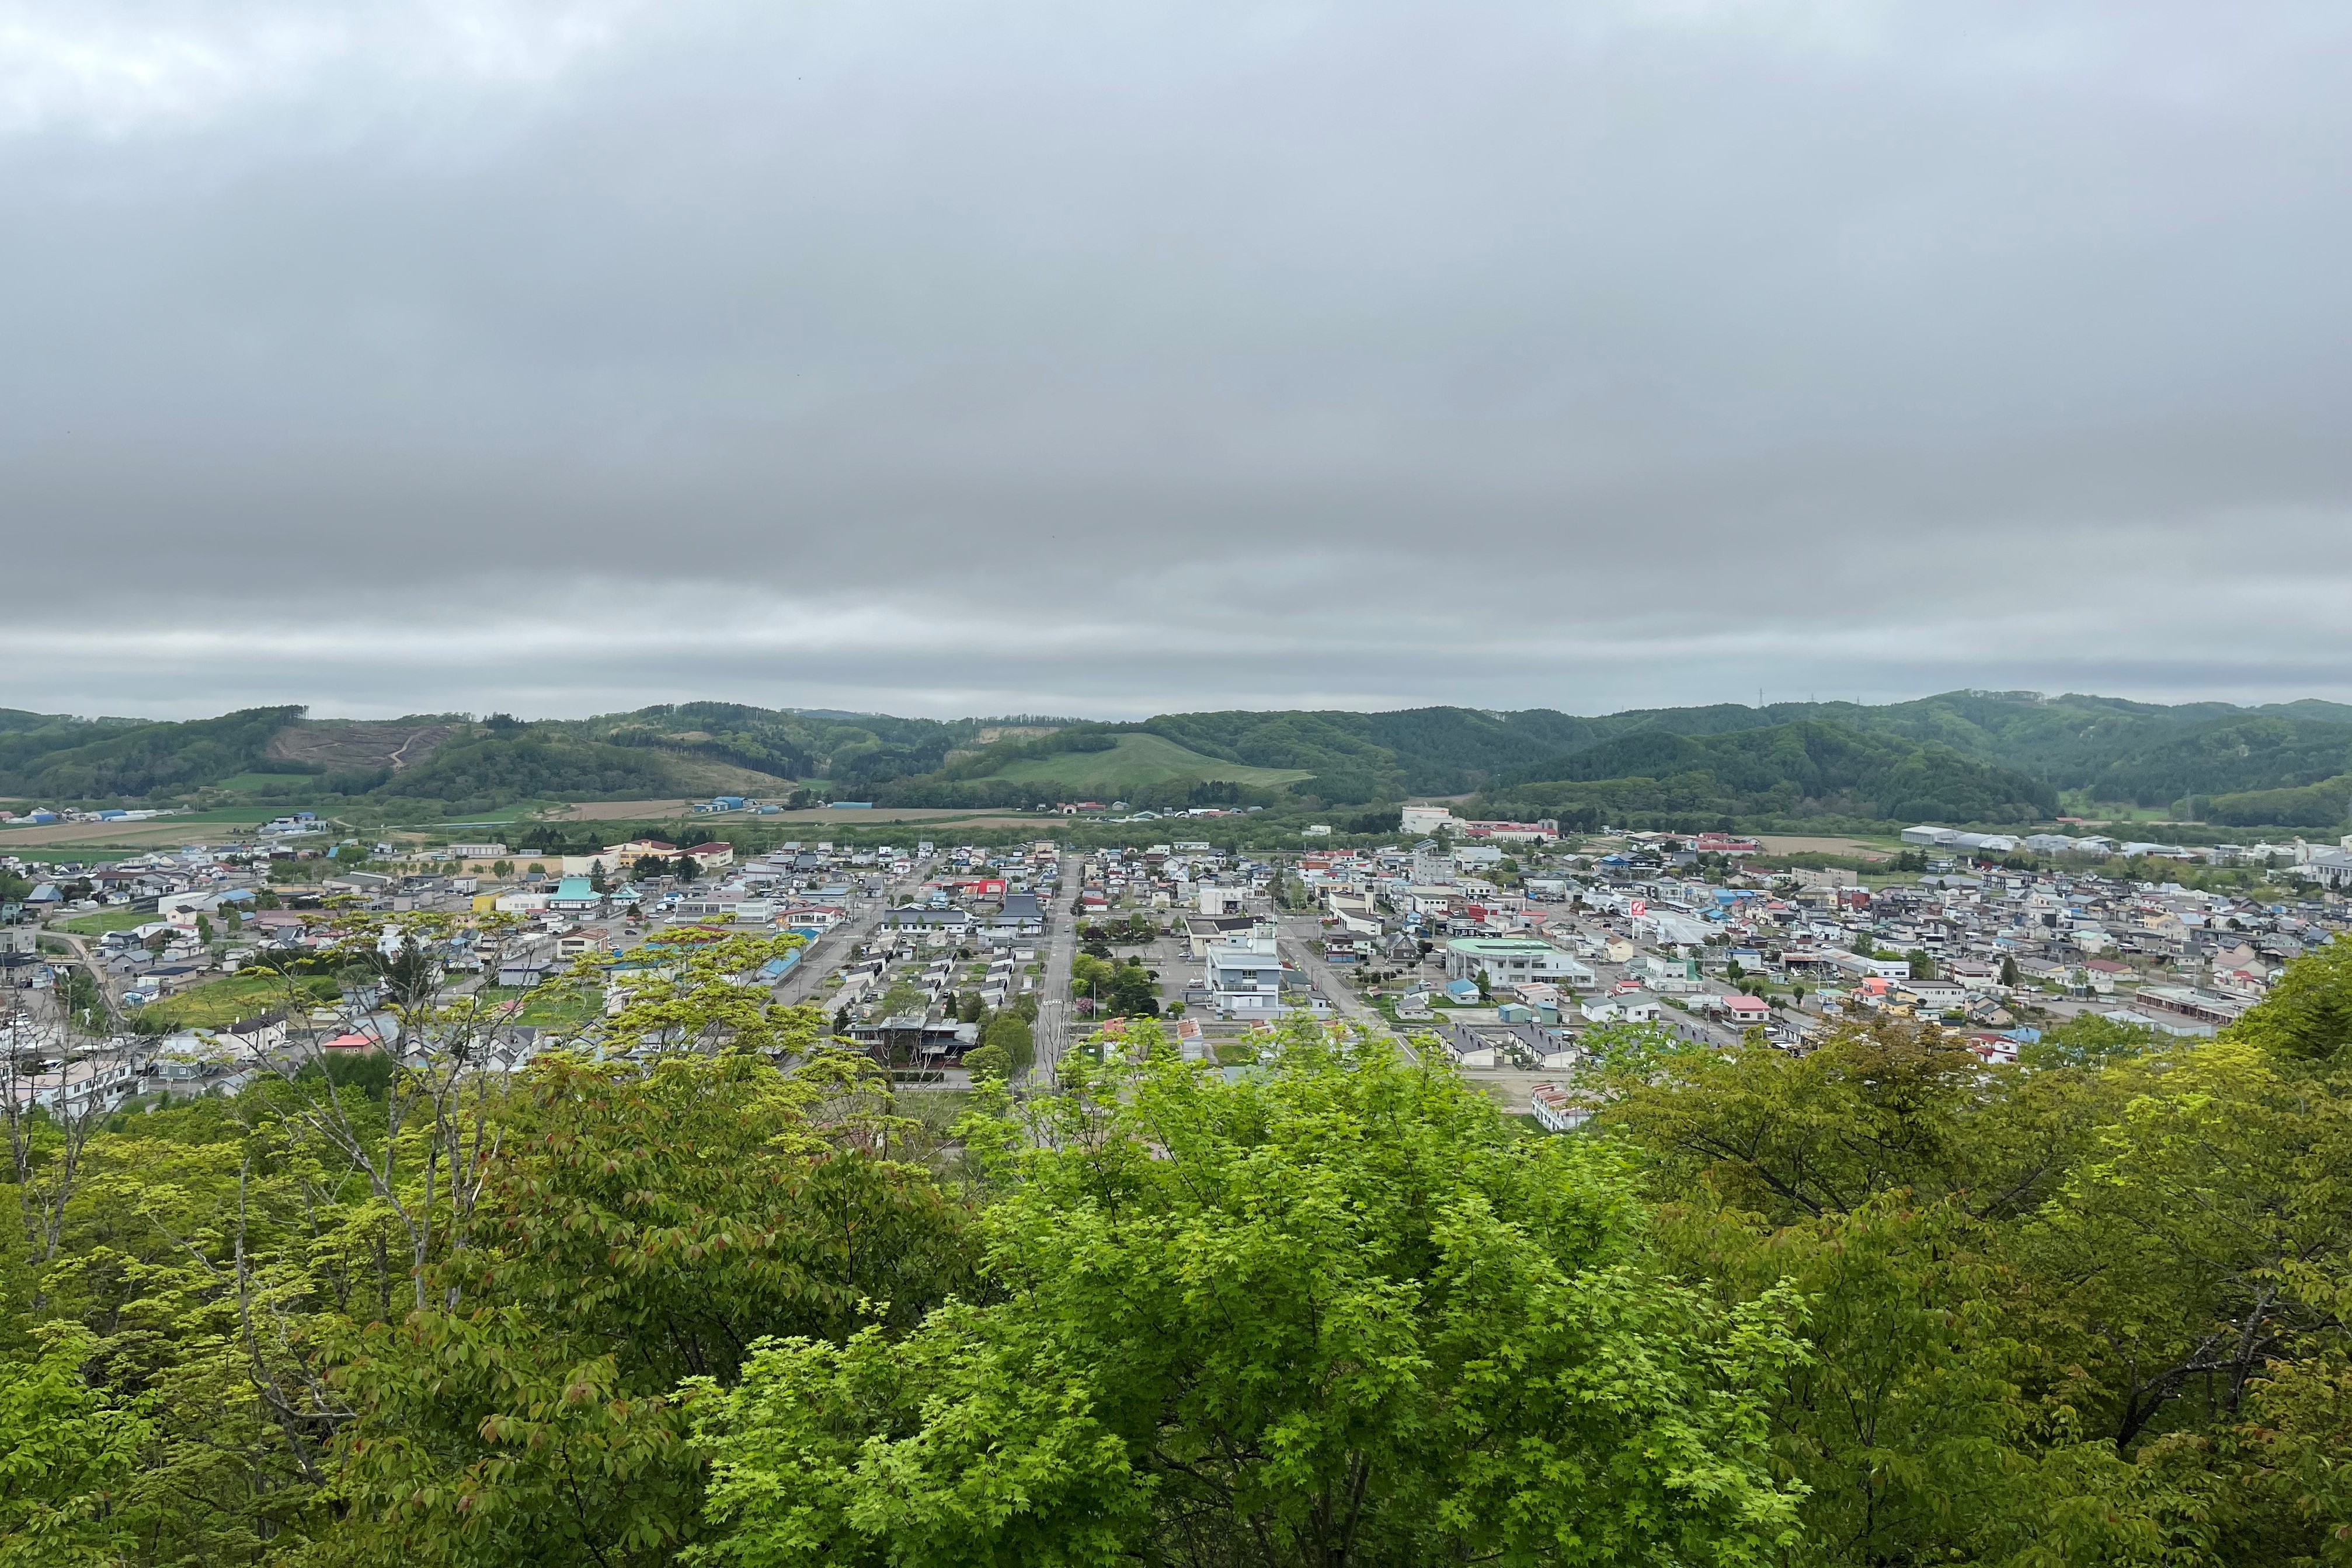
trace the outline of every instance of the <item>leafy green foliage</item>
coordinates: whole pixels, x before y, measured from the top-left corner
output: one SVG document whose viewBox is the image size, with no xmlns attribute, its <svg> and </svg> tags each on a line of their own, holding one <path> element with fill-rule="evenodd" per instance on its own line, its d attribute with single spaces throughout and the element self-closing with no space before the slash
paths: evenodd
<svg viewBox="0 0 2352 1568">
<path fill-rule="evenodd" d="M 2020 1047 L 2020 1062 L 2030 1069 L 2095 1068 L 2143 1055 L 2157 1046 L 2158 1040 L 2153 1030 L 2087 1012 L 2046 1028 L 2040 1040 Z"/>
<path fill-rule="evenodd" d="M 96 1336 L 77 1326 L 51 1332 L 28 1359 L 0 1358 L 0 1562 L 30 1564 L 99 1564 L 116 1560 L 131 1529 L 121 1511 L 123 1494 L 152 1430 L 137 1410 L 86 1382 L 81 1364 L 94 1354 Z"/>
<path fill-rule="evenodd" d="M 2352 938 L 2339 937 L 2289 967 L 2270 994 L 2234 1026 L 2231 1033 L 2276 1057 L 2315 1066 L 2339 1069 L 2352 1064 L 2344 1054 L 2352 1045 Z"/>
<path fill-rule="evenodd" d="M 484 1244 L 443 1264 L 444 1305 L 366 1329 L 340 1345 L 335 1380 L 356 1411 L 343 1441 L 345 1490 L 367 1522 L 353 1529 L 373 1551 L 448 1563 L 662 1563 L 698 1530 L 701 1471 L 684 1442 L 683 1379 L 732 1383 L 747 1346 L 767 1334 L 840 1337 L 863 1325 L 912 1325 L 967 1277 L 959 1213 L 919 1168 L 889 1157 L 893 1138 L 908 1136 L 854 1059 L 825 1057 L 793 1076 L 743 1053 L 663 1058 L 649 1072 L 560 1056 L 535 1066 L 524 1098 L 504 1116 L 509 1152 L 482 1205 Z"/>
<path fill-rule="evenodd" d="M 983 1044 L 964 1053 L 961 1063 L 976 1081 L 984 1078 L 1003 1079 L 1008 1077 L 1013 1069 L 1012 1053 L 1001 1046 Z"/>
<path fill-rule="evenodd" d="M 711 1561 L 751 1564 L 1202 1562 L 1764 1563 L 1786 1538 L 1792 1500 L 1765 1481 L 1762 1403 L 1796 1350 L 1780 1295 L 1725 1311 L 1657 1276 L 1644 1264 L 1639 1213 L 1612 1159 L 1589 1145 L 1514 1138 L 1484 1100 L 1449 1077 L 1414 1071 L 1379 1047 L 1343 1048 L 1299 1023 L 1266 1078 L 1234 1086 L 1153 1049 L 1133 1082 L 1108 1081 L 974 1128 L 997 1197 L 983 1214 L 989 1271 L 1007 1301 L 942 1310 L 904 1339 L 868 1329 L 842 1345 L 788 1339 L 756 1351 L 740 1389 L 698 1403 L 698 1429 L 713 1460 Z"/>
<path fill-rule="evenodd" d="M 1005 1054 L 1007 1074 L 1026 1073 L 1034 1059 L 1034 1044 L 1031 1022 L 1018 1012 L 1007 1009 L 993 1016 L 982 1030 L 982 1049 L 1003 1051 Z"/>
<path fill-rule="evenodd" d="M 1160 1011 L 1158 984 L 1138 958 L 1117 959 L 1083 951 L 1074 956 L 1072 967 L 1073 991 L 1092 1009 L 1111 1017 L 1157 1016 Z"/>
</svg>

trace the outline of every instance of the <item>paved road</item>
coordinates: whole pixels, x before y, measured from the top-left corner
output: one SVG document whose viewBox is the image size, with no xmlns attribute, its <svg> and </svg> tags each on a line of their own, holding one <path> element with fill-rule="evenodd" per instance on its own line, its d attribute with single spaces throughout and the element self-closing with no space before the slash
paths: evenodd
<svg viewBox="0 0 2352 1568">
<path fill-rule="evenodd" d="M 122 998 L 128 985 L 101 963 L 82 936 L 55 928 L 43 928 L 40 935 L 53 937 L 68 945 L 74 956 L 70 961 L 54 954 L 47 955 L 47 960 L 54 969 L 74 963 L 89 972 L 106 998 L 108 1010 L 115 1020 L 121 1019 L 126 1011 Z"/>
<path fill-rule="evenodd" d="M 1317 992 L 1346 1019 L 1387 1031 L 1391 1027 L 1386 1018 L 1364 1001 L 1327 960 L 1311 945 L 1323 935 L 1318 915 L 1292 914 L 1276 916 L 1280 952 L 1307 977 Z"/>
<path fill-rule="evenodd" d="M 818 999 L 824 980 L 854 956 L 858 946 L 873 937 L 890 905 L 911 888 L 920 885 L 931 870 L 934 860 L 919 861 L 906 876 L 887 880 L 882 895 L 869 900 L 862 894 L 853 894 L 848 918 L 805 951 L 808 955 L 774 992 L 779 1000 L 790 1004 Z"/>
<path fill-rule="evenodd" d="M 1070 975 L 1076 946 L 1076 917 L 1070 913 L 1069 904 L 1076 896 L 1082 857 L 1066 855 L 1060 860 L 1057 879 L 1050 895 L 1040 899 L 1045 913 L 1046 956 L 1039 989 L 1040 1009 L 1034 1030 L 1035 1058 L 1027 1082 L 1032 1088 L 1050 1088 L 1068 1040 Z"/>
</svg>

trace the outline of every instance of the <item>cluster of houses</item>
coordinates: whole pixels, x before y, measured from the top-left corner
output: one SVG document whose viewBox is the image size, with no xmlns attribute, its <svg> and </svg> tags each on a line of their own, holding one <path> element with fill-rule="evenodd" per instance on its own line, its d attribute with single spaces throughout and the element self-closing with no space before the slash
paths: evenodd
<svg viewBox="0 0 2352 1568">
<path fill-rule="evenodd" d="M 1058 888 L 1060 851 L 1052 841 L 1036 841 L 1004 850 L 963 844 L 936 854 L 926 842 L 913 862 L 894 865 L 901 879 L 925 873 L 899 900 L 881 912 L 871 942 L 842 970 L 844 984 L 829 1003 L 848 1024 L 847 1034 L 886 1064 L 919 1071 L 937 1071 L 979 1041 L 980 1025 L 957 1014 L 955 1003 L 970 995 L 992 1013 L 1036 990 L 1041 944 L 1049 918 L 1046 904 Z M 920 998 L 915 1006 L 886 1009 L 903 980 Z"/>
<path fill-rule="evenodd" d="M 2336 846 L 2314 845 L 2299 837 L 2284 843 L 2223 844 L 2189 846 L 2150 841 L 2127 841 L 2099 834 L 2072 835 L 2046 832 L 2021 835 L 1969 831 L 1924 823 L 1902 831 L 1900 837 L 1906 845 L 1973 856 L 2006 856 L 2021 851 L 2042 856 L 2078 856 L 2089 860 L 2147 858 L 2223 866 L 2261 865 L 2336 890 L 2352 887 L 2352 835 L 2346 835 Z"/>
<path fill-rule="evenodd" d="M 1867 890 L 1851 871 L 1746 872 L 1759 846 L 1735 835 L 1622 834 L 1609 853 L 1567 857 L 1541 837 L 1497 847 L 1431 808 L 1414 810 L 1414 825 L 1436 824 L 1440 838 L 1368 850 L 1303 852 L 1286 871 L 1160 846 L 1089 862 L 1089 894 L 1158 905 L 1194 903 L 1183 921 L 1202 971 L 1186 998 L 1229 1019 L 1260 1016 L 1301 1003 L 1307 978 L 1280 962 L 1272 927 L 1237 906 L 1288 875 L 1321 912 L 1323 958 L 1336 966 L 1381 966 L 1406 977 L 1398 1019 L 1433 1031 L 1464 1065 L 1559 1066 L 1579 1030 L 1600 1022 L 1655 1022 L 1704 1038 L 1729 1039 L 1750 1028 L 1800 1051 L 1834 1019 L 1874 1013 L 1932 1019 L 1961 1029 L 1988 1059 L 2005 1060 L 2037 1035 L 2020 1010 L 2093 1011 L 2163 1036 L 2210 1035 L 2262 998 L 2285 963 L 2352 925 L 2340 883 L 2313 873 L 2311 894 L 2284 904 L 2111 875 L 2095 858 L 2021 871 L 1997 862 L 2016 848 L 2056 854 L 2053 846 L 1936 840 L 1941 872 Z M 2325 869 L 2338 852 L 2305 849 L 2300 863 Z"/>
<path fill-rule="evenodd" d="M 1464 974 L 1475 967 L 1482 999 L 1512 994 L 1496 1011 L 1502 1022 L 1545 1024 L 1555 1011 L 1519 993 L 1519 975 L 1574 992 L 1597 963 L 1622 977 L 1579 1009 L 1584 1021 L 1721 1019 L 1800 1048 L 1830 1019 L 1873 1012 L 1935 1019 L 1964 1029 L 1989 1059 L 2011 1059 L 2036 1032 L 2016 1018 L 2021 1004 L 2093 1011 L 2162 1036 L 2210 1035 L 2260 1000 L 2286 963 L 2352 925 L 2352 915 L 2336 884 L 2316 877 L 2310 896 L 2286 904 L 2112 876 L 2090 866 L 2022 871 L 1969 858 L 1966 846 L 1946 842 L 1960 869 L 1866 890 L 1847 872 L 1700 875 L 1688 840 L 1635 835 L 1621 850 L 1528 875 L 1513 897 L 1459 878 L 1475 898 L 1415 886 L 1367 855 L 1323 890 L 1334 924 L 1360 926 L 1444 915 L 1448 989 L 1466 1002 Z M 1778 993 L 1772 1001 L 1739 990 L 1740 981 L 1762 981 Z M 1559 948 L 1571 963 L 1544 958 L 1537 946 Z M 1486 932 L 1465 939 L 1458 933 L 1474 921 Z M 1416 856 L 1416 874 L 1434 869 Z"/>
</svg>

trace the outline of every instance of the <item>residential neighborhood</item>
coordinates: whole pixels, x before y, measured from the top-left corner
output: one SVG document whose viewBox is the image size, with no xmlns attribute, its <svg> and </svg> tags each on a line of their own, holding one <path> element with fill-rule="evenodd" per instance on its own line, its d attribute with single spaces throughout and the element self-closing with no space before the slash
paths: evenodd
<svg viewBox="0 0 2352 1568">
<path fill-rule="evenodd" d="M 1843 1019 L 1930 1019 L 1958 1030 L 1988 1061 L 2007 1061 L 2053 1023 L 2089 1012 L 2158 1038 L 2209 1036 L 2261 999 L 2284 965 L 2345 929 L 2352 841 L 2185 846 L 2084 834 L 1984 835 L 1922 824 L 1898 836 L 1918 868 L 1895 874 L 1778 863 L 1753 837 L 1642 830 L 1562 834 L 1557 822 L 1455 818 L 1447 805 L 1407 805 L 1393 841 L 1344 847 L 1310 824 L 1295 850 L 1244 849 L 1202 838 L 1144 841 L 1163 819 L 1080 818 L 1130 841 L 1087 850 L 1053 837 L 949 844 L 920 837 L 688 841 L 642 833 L 550 850 L 476 836 L 360 841 L 300 814 L 228 839 L 92 862 L 0 860 L 27 891 L 0 912 L 21 1095 L 111 1103 L 238 1087 L 254 1051 L 397 1035 L 362 993 L 289 1019 L 282 1007 L 217 1016 L 238 975 L 329 946 L 334 911 L 436 918 L 433 960 L 465 988 L 521 998 L 501 1039 L 509 1064 L 523 1062 L 553 1025 L 594 1018 L 626 988 L 619 977 L 560 1017 L 551 998 L 577 991 L 577 967 L 682 932 L 789 936 L 799 943 L 758 977 L 781 999 L 818 1003 L 836 1031 L 919 1085 L 956 1088 L 994 1018 L 1016 1017 L 1019 1069 L 1048 1071 L 1065 1051 L 1116 1056 L 1131 1018 L 1157 1016 L 1191 1054 L 1238 1071 L 1256 1059 L 1253 1040 L 1292 1011 L 1360 1023 L 1492 1078 L 1506 1103 L 1534 1115 L 1538 1074 L 1572 1077 L 1591 1028 L 1644 1024 L 1727 1045 L 1748 1034 L 1798 1053 Z M 2137 867 L 2265 867 L 2297 896 L 2264 898 L 2110 872 L 2126 859 Z M 707 804 L 730 818 L 756 802 L 721 797 Z"/>
</svg>

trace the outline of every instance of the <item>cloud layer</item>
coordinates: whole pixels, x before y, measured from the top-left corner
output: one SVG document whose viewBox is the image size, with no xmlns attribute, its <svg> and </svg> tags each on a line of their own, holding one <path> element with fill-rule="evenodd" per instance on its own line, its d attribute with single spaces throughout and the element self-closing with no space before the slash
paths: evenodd
<svg viewBox="0 0 2352 1568">
<path fill-rule="evenodd" d="M 0 628 L 14 706 L 186 714 L 285 699 L 354 715 L 457 707 L 565 714 L 695 696 L 937 713 L 1458 702 L 1567 707 L 2021 685 L 2167 696 L 2352 695 L 2352 444 L 2347 444 L 2352 17 L 2340 5 L 1743 3 L 1118 5 L 894 0 L 837 5 L 0 0 L 0 523 L 12 611 Z"/>
</svg>

